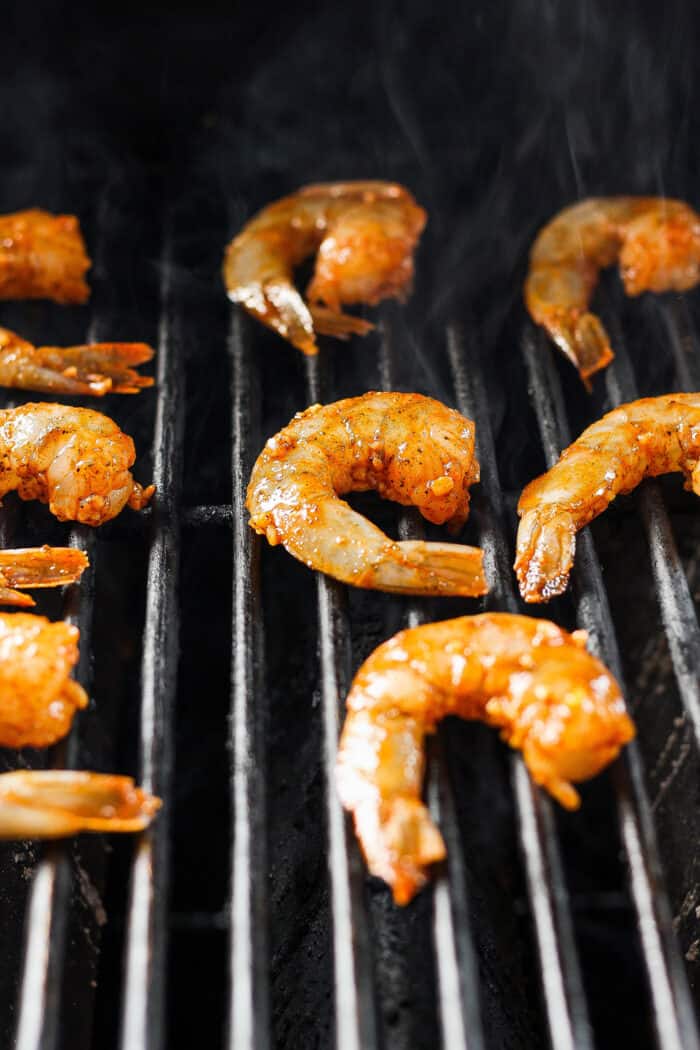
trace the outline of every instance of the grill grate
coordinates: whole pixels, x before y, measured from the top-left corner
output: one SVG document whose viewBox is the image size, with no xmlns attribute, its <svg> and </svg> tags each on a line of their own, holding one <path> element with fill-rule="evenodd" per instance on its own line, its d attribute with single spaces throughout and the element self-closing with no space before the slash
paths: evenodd
<svg viewBox="0 0 700 1050">
<path fill-rule="evenodd" d="M 228 1045 L 249 1050 L 271 1047 L 268 927 L 270 912 L 261 871 L 267 870 L 264 746 L 267 722 L 261 697 L 265 631 L 259 595 L 260 543 L 248 527 L 244 507 L 245 483 L 261 442 L 261 378 L 252 350 L 256 329 L 234 310 L 229 333 L 233 450 L 233 505 L 194 505 L 180 512 L 184 402 L 183 344 L 170 248 L 166 239 L 162 276 L 153 462 L 159 500 L 150 522 L 138 775 L 146 787 L 165 795 L 166 810 L 134 850 L 127 921 L 121 1047 L 151 1050 L 163 1045 L 167 948 L 168 812 L 178 631 L 177 571 L 180 521 L 195 529 L 223 523 L 232 526 L 234 561 L 231 735 L 233 828 Z M 372 932 L 375 923 L 356 841 L 332 789 L 338 731 L 354 662 L 347 591 L 321 575 L 317 579 L 321 707 L 333 949 L 335 1038 L 339 1050 L 367 1050 L 384 1045 L 377 1001 Z M 594 1046 L 552 804 L 533 787 L 519 757 L 512 755 L 512 783 L 551 1045 L 559 1050 Z M 614 773 L 616 805 L 641 937 L 658 1046 L 664 1050 L 699 1046 L 692 1001 L 672 924 L 637 744 L 631 745 Z M 428 802 L 448 841 L 449 862 L 433 886 L 430 923 L 436 964 L 437 1014 L 444 1047 L 480 1049 L 487 1044 L 481 1013 L 481 983 L 468 902 L 469 863 L 464 854 L 446 754 L 450 746 L 450 729 L 442 729 L 432 754 L 427 781 Z M 18 998 L 16 1046 L 21 1050 L 45 1050 L 58 1045 L 71 895 L 67 845 L 49 845 L 37 867 L 28 901 L 24 962 Z M 503 499 L 485 381 L 475 340 L 464 326 L 452 323 L 443 336 L 453 384 L 453 403 L 476 422 L 482 478 L 472 510 L 494 588 L 487 605 L 511 611 L 522 608 L 513 588 Z M 692 668 L 699 637 L 693 602 L 658 486 L 651 483 L 638 494 L 642 522 L 647 533 L 658 596 L 680 694 L 695 732 L 698 683 Z M 522 345 L 546 459 L 552 464 L 571 436 L 555 360 L 543 336 L 528 327 Z M 621 664 L 601 572 L 590 531 L 580 536 L 574 579 L 577 620 L 590 631 L 592 645 L 621 678 Z M 692 328 L 682 302 L 659 306 L 682 385 L 693 385 Z M 94 587 L 91 574 L 83 585 L 66 591 L 62 612 L 80 626 L 82 639 L 79 679 L 89 686 Z M 619 354 L 606 379 L 610 403 L 635 397 L 635 382 L 619 324 L 607 317 Z M 304 362 L 307 403 L 338 396 L 325 353 Z M 383 323 L 377 367 L 380 384 L 389 390 L 397 380 L 396 336 L 390 311 Z M 56 766 L 78 762 L 77 733 L 51 752 Z M 69 542 L 88 549 L 93 563 L 102 556 L 93 532 L 74 528 Z M 413 601 L 404 608 L 404 623 L 416 624 L 433 614 L 431 602 Z M 404 538 L 422 534 L 416 515 L 401 511 L 396 526 Z M 102 326 L 97 312 L 88 335 L 97 338 Z"/>
<path fill-rule="evenodd" d="M 577 857 L 608 858 L 619 847 L 628 874 L 597 894 L 598 917 L 625 912 L 637 1012 L 651 1015 L 647 1045 L 672 1050 L 698 1047 L 696 1020 L 682 953 L 700 899 L 697 872 L 677 839 L 697 831 L 697 820 L 664 812 L 670 780 L 643 774 L 645 728 L 613 773 L 592 783 L 581 817 L 562 816 L 488 730 L 446 723 L 432 746 L 425 791 L 447 842 L 449 861 L 412 906 L 399 912 L 365 871 L 354 836 L 332 789 L 336 742 L 351 674 L 374 645 L 407 624 L 477 610 L 478 605 L 358 595 L 268 550 L 246 525 L 245 484 L 263 440 L 307 402 L 350 396 L 371 387 L 421 390 L 454 405 L 476 421 L 482 482 L 474 491 L 468 537 L 482 544 L 493 590 L 484 607 L 520 611 L 512 570 L 513 495 L 527 479 L 500 414 L 521 374 L 525 376 L 547 463 L 600 405 L 584 399 L 539 332 L 529 327 L 507 349 L 515 377 L 497 376 L 481 344 L 495 357 L 509 333 L 511 296 L 521 317 L 519 266 L 538 220 L 583 190 L 585 172 L 607 149 L 616 162 L 589 184 L 592 191 L 649 191 L 658 173 L 638 157 L 637 136 L 681 197 L 694 168 L 683 148 L 693 128 L 667 119 L 675 94 L 647 110 L 646 37 L 624 68 L 646 86 L 635 92 L 630 140 L 618 152 L 616 123 L 602 119 L 595 99 L 611 97 L 589 62 L 573 63 L 554 21 L 533 41 L 524 0 L 505 22 L 477 4 L 442 32 L 417 5 L 397 27 L 392 6 L 382 4 L 367 65 L 343 57 L 368 46 L 365 12 L 283 25 L 252 8 L 234 41 L 227 14 L 190 38 L 188 21 L 178 22 L 177 37 L 141 41 L 141 69 L 150 69 L 143 124 L 116 104 L 113 84 L 130 87 L 111 43 L 93 89 L 115 127 L 103 140 L 93 117 L 78 118 L 70 149 L 45 131 L 46 170 L 67 172 L 31 181 L 31 194 L 48 205 L 87 212 L 96 186 L 106 199 L 88 241 L 98 245 L 90 338 L 114 336 L 116 316 L 138 297 L 136 334 L 157 333 L 157 388 L 136 398 L 103 403 L 135 437 L 144 481 L 150 433 L 158 500 L 151 515 L 126 516 L 96 534 L 74 529 L 70 542 L 89 548 L 93 570 L 50 611 L 76 620 L 83 634 L 78 678 L 99 687 L 107 644 L 100 623 L 108 576 L 124 566 L 123 546 L 135 548 L 134 624 L 113 667 L 133 667 L 112 689 L 123 715 L 101 700 L 48 761 L 129 771 L 166 799 L 150 834 L 118 844 L 98 839 L 2 853 L 0 899 L 11 932 L 25 904 L 22 948 L 8 935 L 2 1034 L 21 1050 L 158 1049 L 201 1041 L 243 1050 L 455 1048 L 608 1048 L 637 1017 L 601 1018 L 583 926 L 588 888 L 575 872 Z M 305 360 L 225 303 L 217 282 L 222 243 L 256 207 L 306 180 L 372 175 L 405 181 L 431 212 L 413 300 L 403 309 L 382 308 L 379 338 L 323 347 L 319 359 Z M 700 637 L 693 598 L 658 483 L 646 483 L 633 500 L 647 538 L 659 610 L 678 688 L 679 739 L 690 737 L 691 773 L 696 774 L 700 729 Z M 628 319 L 618 301 L 606 309 L 618 359 L 605 376 L 608 407 L 641 391 L 700 386 L 700 347 L 690 305 L 676 299 L 633 306 L 653 313 L 654 347 L 673 380 L 626 354 Z M 586 627 L 599 654 L 621 674 L 624 628 L 595 552 L 596 526 L 581 534 L 570 596 L 535 613 Z M 225 606 L 212 602 L 211 618 L 226 618 L 210 648 L 224 649 L 224 670 L 202 674 L 202 697 L 188 695 L 210 653 L 190 640 L 198 545 L 220 561 Z M 290 729 L 296 706 L 313 734 L 294 771 L 302 801 L 281 801 L 273 741 Z M 219 736 L 229 795 L 199 789 L 211 752 L 183 732 L 204 723 Z M 308 653 L 287 653 L 267 587 L 269 565 L 279 566 L 281 599 L 310 622 L 289 627 L 292 645 L 308 641 Z M 160 283 L 140 298 L 124 283 L 110 293 L 122 243 L 139 245 L 138 275 L 157 273 Z M 67 332 L 75 316 L 2 305 L 3 323 Z M 225 868 L 220 885 L 192 900 L 183 837 L 198 863 Z M 417 515 L 374 506 L 388 530 L 409 538 L 423 528 Z M 20 537 L 33 516 L 8 499 L 1 540 Z M 60 66 L 73 113 L 85 106 L 82 80 Z M 307 804 L 312 816 L 290 844 L 278 830 Z M 138 754 L 105 738 L 135 721 Z M 20 162 L 2 200 L 7 211 L 24 192 Z M 476 317 L 443 318 L 465 288 Z M 139 181 L 155 157 L 157 191 L 169 186 L 154 202 Z M 678 131 L 677 170 L 663 152 L 667 127 Z M 104 142 L 104 155 L 82 183 L 85 153 Z M 618 12 L 608 28 L 639 43 L 625 14 Z M 173 139 L 150 142 L 150 121 L 172 124 Z M 227 451 L 203 462 L 210 434 L 221 434 Z M 82 71 L 89 53 L 77 39 L 64 49 Z M 586 56 L 594 49 L 599 5 L 592 1 Z M 424 91 L 415 72 L 426 62 L 428 37 L 434 49 Z M 592 843 L 590 825 L 607 804 L 612 812 Z M 199 949 L 181 966 L 182 931 Z M 194 796 L 214 812 L 182 815 Z M 101 905 L 101 887 L 111 879 L 121 887 Z M 497 842 L 481 830 L 489 822 L 504 824 Z M 501 865 L 509 872 L 486 891 L 483 884 Z M 231 382 L 216 390 L 219 358 Z M 695 113 L 689 82 L 682 112 Z M 230 178 L 241 196 L 227 209 Z M 477 272 L 489 249 L 499 262 Z M 665 66 L 673 48 L 654 44 Z"/>
</svg>

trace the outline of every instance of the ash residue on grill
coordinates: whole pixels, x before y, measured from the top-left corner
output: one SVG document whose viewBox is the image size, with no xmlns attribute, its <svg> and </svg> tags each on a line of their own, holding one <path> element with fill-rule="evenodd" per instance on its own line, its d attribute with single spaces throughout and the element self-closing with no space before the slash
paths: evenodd
<svg viewBox="0 0 700 1050">
<path fill-rule="evenodd" d="M 183 508 L 203 508 L 196 527 L 183 515 L 180 561 L 180 639 L 170 820 L 168 923 L 147 943 L 169 943 L 166 1008 L 155 1029 L 166 1046 L 222 1045 L 228 1025 L 232 822 L 230 702 L 232 546 L 226 509 L 231 506 L 231 320 L 219 274 L 223 244 L 257 208 L 309 181 L 374 177 L 404 181 L 430 212 L 411 303 L 379 309 L 380 331 L 363 341 L 323 346 L 320 378 L 333 398 L 382 387 L 382 353 L 393 359 L 393 384 L 456 402 L 445 326 L 458 321 L 470 365 L 482 364 L 504 498 L 506 543 L 513 545 L 517 493 L 545 463 L 521 345 L 524 317 L 520 294 L 529 245 L 537 228 L 569 200 L 599 193 L 667 193 L 697 202 L 697 84 L 693 75 L 698 13 L 687 2 L 560 5 L 522 0 L 513 5 L 471 4 L 449 12 L 416 3 L 236 10 L 222 3 L 200 11 L 181 2 L 153 19 L 77 4 L 66 13 L 49 4 L 13 5 L 4 17 L 0 142 L 4 159 L 0 212 L 36 205 L 79 214 L 96 262 L 92 304 L 68 310 L 40 303 L 0 304 L 0 323 L 35 339 L 80 343 L 93 323 L 96 337 L 158 340 L 165 237 L 170 255 L 169 337 L 183 349 L 186 390 Z M 265 661 L 256 703 L 265 732 L 260 764 L 267 863 L 254 877 L 264 896 L 271 1046 L 284 1050 L 331 1046 L 336 1039 L 333 877 L 329 874 L 319 613 L 316 579 L 282 551 L 264 548 L 259 596 Z M 543 1001 L 536 920 L 524 870 L 508 757 L 492 733 L 479 726 L 448 724 L 444 736 L 466 884 L 467 933 L 476 951 L 482 1025 L 465 1032 L 470 1046 L 529 1048 L 548 1045 L 547 1001 Z M 637 496 L 620 500 L 593 528 L 619 641 L 681 951 L 694 988 L 700 950 L 696 741 L 684 711 L 656 599 Z M 554 819 L 596 1046 L 654 1046 L 652 1010 L 618 827 L 616 787 L 607 775 L 584 789 L 584 808 Z M 66 919 L 53 1046 L 118 1046 L 132 842 L 95 839 L 58 853 L 67 877 L 56 924 Z M 148 523 L 125 515 L 98 533 L 90 709 L 79 721 L 77 759 L 80 765 L 136 772 Z M 404 912 L 393 909 L 386 888 L 370 880 L 363 889 L 378 1046 L 416 1049 L 440 1044 L 440 963 L 434 947 L 434 892 L 429 890 Z M 669 390 L 677 379 L 668 340 L 680 331 L 675 300 L 623 300 L 613 277 L 598 298 L 623 331 L 641 395 Z M 0 971 L 0 1041 L 9 1045 L 18 1015 L 23 923 L 30 873 L 51 850 L 9 843 L 0 848 L 0 918 L 6 952 Z M 256 324 L 243 325 L 259 399 L 261 441 L 287 422 L 309 397 L 308 376 L 301 356 Z M 348 628 L 347 674 L 405 620 L 407 604 L 393 597 L 355 592 L 343 600 L 340 616 Z M 698 592 L 696 504 L 674 477 L 661 485 L 696 605 Z M 155 400 L 149 393 L 99 405 L 135 436 L 139 477 L 148 480 Z M 8 498 L 2 514 L 13 542 L 52 542 L 67 535 L 43 509 Z M 611 405 L 603 379 L 590 399 L 565 361 L 553 363 L 574 432 Z M 395 535 L 396 509 L 362 496 L 357 505 Z M 697 369 L 698 296 L 689 296 L 687 361 Z M 542 611 L 573 627 L 577 600 L 573 593 Z M 489 515 L 478 496 L 464 539 L 475 541 Z M 471 610 L 463 602 L 422 604 L 425 615 L 448 616 Z M 60 601 L 49 595 L 39 606 L 60 616 Z"/>
</svg>

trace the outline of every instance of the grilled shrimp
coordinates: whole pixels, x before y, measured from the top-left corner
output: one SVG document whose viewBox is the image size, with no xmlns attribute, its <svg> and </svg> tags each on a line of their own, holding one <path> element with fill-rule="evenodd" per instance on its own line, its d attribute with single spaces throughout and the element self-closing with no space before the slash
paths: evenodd
<svg viewBox="0 0 700 1050">
<path fill-rule="evenodd" d="M 576 441 L 565 450 L 554 467 L 528 484 L 521 495 L 518 507 L 520 518 L 515 567 L 522 595 L 529 602 L 545 601 L 565 591 L 575 552 L 576 533 L 602 512 L 617 495 L 629 493 L 646 477 L 679 471 L 685 475 L 687 488 L 700 496 L 700 393 L 680 393 L 638 400 L 618 407 L 587 428 Z"/>
<path fill-rule="evenodd" d="M 161 805 L 161 800 L 136 787 L 131 777 L 70 770 L 29 771 L 21 770 L 0 775 L 0 839 L 48 839 L 71 836 L 81 832 L 136 832 L 148 826 Z"/>
<path fill-rule="evenodd" d="M 82 687 L 69 676 L 78 659 L 79 629 L 65 622 L 50 623 L 45 617 L 24 613 L 0 614 L 0 746 L 16 748 L 27 747 L 47 747 L 65 735 L 70 729 L 75 711 L 87 705 L 88 699 Z"/>
<path fill-rule="evenodd" d="M 482 550 L 455 544 L 414 541 L 394 542 L 338 496 L 349 492 L 376 489 L 380 495 L 404 505 L 415 505 L 428 521 L 458 528 L 467 520 L 470 485 L 479 478 L 479 467 L 474 454 L 474 424 L 439 402 L 418 394 L 372 392 L 323 406 L 317 404 L 296 415 L 290 424 L 268 441 L 254 466 L 247 494 L 250 525 L 273 545 L 282 543 L 291 554 L 311 567 L 359 587 L 416 594 L 481 595 L 488 589 L 482 570 Z"/>
<path fill-rule="evenodd" d="M 154 491 L 153 485 L 145 488 L 133 480 L 128 468 L 135 462 L 134 442 L 108 417 L 92 410 L 49 403 L 30 403 L 17 408 L 0 411 L 0 498 L 15 489 L 23 500 L 37 499 L 48 504 L 51 512 L 60 520 L 73 520 L 96 526 L 116 516 L 126 504 L 137 510 L 145 507 Z"/>
<path fill-rule="evenodd" d="M 413 275 L 413 251 L 426 222 L 426 213 L 403 186 L 379 181 L 310 185 L 266 207 L 252 219 L 227 247 L 223 271 L 228 297 L 307 354 L 317 354 L 316 333 L 345 338 L 351 334 L 365 334 L 374 326 L 340 311 L 342 304 L 365 303 L 373 305 L 388 297 L 405 298 L 410 292 Z M 293 269 L 317 250 L 315 272 L 307 291 L 308 306 L 293 284 Z"/>
<path fill-rule="evenodd" d="M 525 285 L 526 306 L 535 322 L 544 326 L 559 348 L 578 369 L 584 382 L 597 371 L 607 366 L 614 356 L 608 335 L 599 318 L 587 310 L 601 268 L 611 265 L 618 259 L 625 290 L 630 297 L 644 292 L 684 291 L 695 286 L 700 279 L 700 216 L 684 202 L 652 197 L 611 197 L 585 200 L 563 210 L 540 232 L 531 251 L 529 272 Z"/>
<path fill-rule="evenodd" d="M 576 809 L 581 801 L 571 782 L 589 779 L 611 762 L 635 733 L 617 683 L 605 666 L 585 651 L 586 632 L 569 633 L 548 621 L 504 613 L 491 613 L 429 624 L 403 631 L 378 647 L 357 672 L 347 699 L 347 715 L 340 741 L 337 764 L 337 783 L 342 804 L 353 813 L 356 830 L 370 871 L 390 884 L 396 903 L 406 904 L 426 881 L 426 866 L 445 857 L 445 844 L 420 797 L 425 764 L 424 739 L 447 714 L 483 721 L 501 730 L 501 736 L 511 747 L 520 749 L 532 777 L 568 809 Z"/>
<path fill-rule="evenodd" d="M 153 379 L 139 374 L 133 367 L 152 360 L 153 350 L 144 343 L 107 343 L 76 346 L 66 348 L 36 347 L 9 330 L 0 327 L 0 386 L 51 393 L 101 396 L 107 393 L 132 394 L 153 384 Z"/>
<path fill-rule="evenodd" d="M 84 303 L 91 293 L 83 275 L 91 267 L 77 219 L 70 215 L 55 215 L 39 209 L 31 209 L 0 217 L 0 299 L 51 299 L 59 303 Z"/>
<path fill-rule="evenodd" d="M 78 581 L 89 562 L 84 552 L 73 548 L 59 548 L 44 546 L 40 548 L 21 548 L 10 550 L 0 550 L 0 604 L 7 604 L 17 606 L 34 606 L 33 598 L 14 588 L 27 588 L 34 589 L 65 585 Z"/>
</svg>

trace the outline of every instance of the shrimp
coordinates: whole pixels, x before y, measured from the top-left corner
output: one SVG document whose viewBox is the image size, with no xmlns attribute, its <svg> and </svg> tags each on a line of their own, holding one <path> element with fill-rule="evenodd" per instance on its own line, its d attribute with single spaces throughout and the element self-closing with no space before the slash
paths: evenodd
<svg viewBox="0 0 700 1050">
<path fill-rule="evenodd" d="M 526 306 L 534 321 L 544 326 L 557 346 L 578 369 L 582 379 L 589 387 L 588 378 L 609 364 L 614 356 L 608 335 L 599 318 L 587 309 L 601 269 L 610 266 L 618 259 L 625 290 L 630 297 L 644 292 L 685 291 L 695 286 L 700 279 L 700 216 L 683 201 L 651 197 L 611 197 L 585 200 L 563 210 L 538 234 L 531 253 L 529 271 L 525 285 Z"/>
<path fill-rule="evenodd" d="M 91 265 L 76 217 L 71 215 L 55 215 L 39 209 L 31 209 L 0 217 L 0 299 L 50 299 L 63 304 L 85 302 L 90 294 L 84 275 Z"/>
<path fill-rule="evenodd" d="M 29 403 L 17 408 L 0 411 L 0 499 L 9 491 L 16 490 L 22 500 L 36 499 L 48 504 L 51 512 L 61 521 L 70 520 L 97 526 L 116 516 L 126 504 L 137 510 L 146 506 L 154 491 L 154 486 L 143 487 L 132 479 L 129 469 L 135 461 L 134 443 L 111 419 L 93 410 L 49 403 Z"/>
<path fill-rule="evenodd" d="M 455 530 L 461 528 L 468 514 L 469 486 L 479 478 L 479 467 L 474 454 L 474 424 L 440 402 L 418 394 L 372 392 L 323 406 L 317 404 L 296 415 L 289 425 L 268 441 L 253 469 L 246 499 L 252 528 L 272 545 L 282 543 L 291 554 L 311 567 L 357 587 L 427 595 L 481 595 L 487 591 L 480 549 L 455 544 L 414 541 L 395 542 L 339 498 L 343 493 L 376 489 L 380 495 L 404 505 L 415 505 L 429 522 L 447 523 Z"/>
<path fill-rule="evenodd" d="M 617 495 L 629 493 L 645 478 L 678 471 L 685 475 L 687 488 L 700 495 L 700 393 L 679 393 L 643 399 L 619 406 L 588 427 L 562 454 L 554 467 L 528 484 L 521 495 L 517 509 L 521 519 L 518 531 L 515 568 L 522 596 L 529 602 L 542 602 L 562 593 L 566 588 L 575 553 L 576 533 L 602 512 Z"/>
<path fill-rule="evenodd" d="M 76 549 L 45 546 L 38 548 L 21 548 L 10 550 L 0 550 L 0 604 L 29 607 L 35 604 L 32 598 L 14 588 L 43 588 L 64 585 L 77 582 L 89 563 L 85 552 Z"/>
<path fill-rule="evenodd" d="M 576 809 L 581 801 L 571 782 L 589 779 L 609 764 L 635 733 L 616 681 L 602 663 L 585 651 L 586 635 L 582 630 L 570 634 L 550 621 L 503 613 L 490 613 L 423 625 L 401 632 L 378 647 L 363 664 L 351 685 L 337 759 L 337 784 L 342 804 L 353 814 L 356 831 L 371 873 L 384 879 L 392 887 L 395 903 L 406 904 L 426 881 L 426 866 L 445 857 L 445 844 L 420 797 L 425 764 L 424 739 L 447 714 L 481 721 L 500 729 L 502 740 L 521 751 L 532 778 L 568 809 Z"/>
<path fill-rule="evenodd" d="M 0 613 L 0 746 L 16 748 L 29 747 L 47 747 L 66 735 L 70 729 L 75 712 L 87 705 L 88 699 L 82 687 L 69 676 L 78 659 L 79 629 L 65 622 L 50 623 L 45 617 L 23 613 Z"/>
<path fill-rule="evenodd" d="M 151 360 L 154 355 L 152 348 L 143 343 L 102 343 L 61 348 L 51 347 L 37 347 L 7 329 L 0 328 L 0 386 L 58 394 L 102 396 L 107 393 L 131 394 L 153 385 L 153 379 L 139 374 L 133 367 Z"/>
<path fill-rule="evenodd" d="M 131 777 L 70 770 L 22 770 L 0 774 L 0 839 L 50 839 L 71 836 L 81 832 L 137 832 L 148 826 L 161 805 L 161 800 L 136 787 Z"/>
<path fill-rule="evenodd" d="M 426 221 L 426 213 L 403 186 L 377 180 L 343 183 L 310 185 L 264 208 L 243 229 L 226 249 L 223 274 L 228 296 L 307 355 L 317 354 L 316 333 L 346 338 L 351 334 L 366 334 L 373 325 L 341 312 L 341 304 L 367 303 L 373 305 L 390 296 L 404 300 L 410 292 L 413 275 L 413 252 Z M 317 250 L 315 272 L 307 290 L 308 306 L 292 283 L 294 268 Z"/>
</svg>

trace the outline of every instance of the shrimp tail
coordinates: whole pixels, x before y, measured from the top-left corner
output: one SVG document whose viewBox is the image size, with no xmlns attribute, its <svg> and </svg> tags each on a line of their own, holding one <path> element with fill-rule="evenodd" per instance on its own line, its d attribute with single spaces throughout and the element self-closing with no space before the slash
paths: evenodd
<svg viewBox="0 0 700 1050">
<path fill-rule="evenodd" d="M 159 799 L 136 787 L 131 777 L 76 771 L 23 771 L 0 774 L 0 838 L 17 839 L 65 837 L 83 831 L 134 832 L 147 827 L 162 803 Z"/>
<path fill-rule="evenodd" d="M 330 336 L 341 339 L 347 339 L 353 335 L 365 336 L 375 328 L 374 324 L 363 319 L 318 305 L 312 305 L 310 310 L 315 330 L 318 334 Z"/>
<path fill-rule="evenodd" d="M 28 607 L 35 604 L 31 598 L 15 588 L 44 588 L 64 585 L 78 581 L 89 562 L 84 552 L 73 548 L 54 548 L 46 546 L 39 548 L 31 548 L 0 551 L 0 604 L 5 604 Z"/>
<path fill-rule="evenodd" d="M 37 349 L 30 367 L 20 370 L 26 379 L 26 388 L 50 392 L 59 391 L 64 393 L 102 396 L 106 393 L 132 394 L 153 385 L 153 377 L 140 375 L 135 367 L 151 360 L 154 355 L 153 349 L 145 343 L 100 343 L 66 348 L 41 347 Z"/>
<path fill-rule="evenodd" d="M 392 592 L 429 596 L 433 595 L 475 597 L 487 594 L 489 587 L 483 570 L 483 552 L 480 548 L 448 543 L 416 541 L 403 541 L 392 545 L 391 550 L 367 570 L 357 582 L 358 586 L 375 588 Z"/>
<path fill-rule="evenodd" d="M 608 365 L 614 358 L 608 335 L 601 321 L 595 314 L 588 312 L 581 314 L 571 311 L 564 320 L 560 319 L 548 326 L 553 339 L 557 345 L 577 369 L 584 384 L 590 393 L 590 377 Z"/>
<path fill-rule="evenodd" d="M 132 491 L 128 500 L 128 506 L 132 509 L 139 511 L 145 508 L 149 503 L 156 490 L 155 485 L 151 485 L 144 487 L 139 483 L 134 480 Z"/>
<path fill-rule="evenodd" d="M 535 603 L 547 601 L 565 591 L 574 558 L 576 543 L 576 531 L 574 523 L 566 516 L 559 515 L 543 521 L 535 511 L 529 511 L 522 518 L 518 532 L 516 561 L 514 566 L 522 596 L 527 603 Z"/>
<path fill-rule="evenodd" d="M 406 905 L 426 883 L 428 867 L 446 858 L 446 848 L 441 833 L 433 822 L 425 805 L 418 799 L 402 796 L 373 803 L 368 802 L 358 805 L 353 812 L 355 827 L 370 873 L 391 885 L 395 904 Z"/>
<path fill-rule="evenodd" d="M 299 292 L 289 280 L 283 277 L 277 277 L 272 280 L 256 281 L 228 290 L 228 298 L 232 301 L 240 304 L 262 322 L 309 356 L 317 355 L 318 349 L 315 339 L 313 318 L 310 311 Z"/>
</svg>

